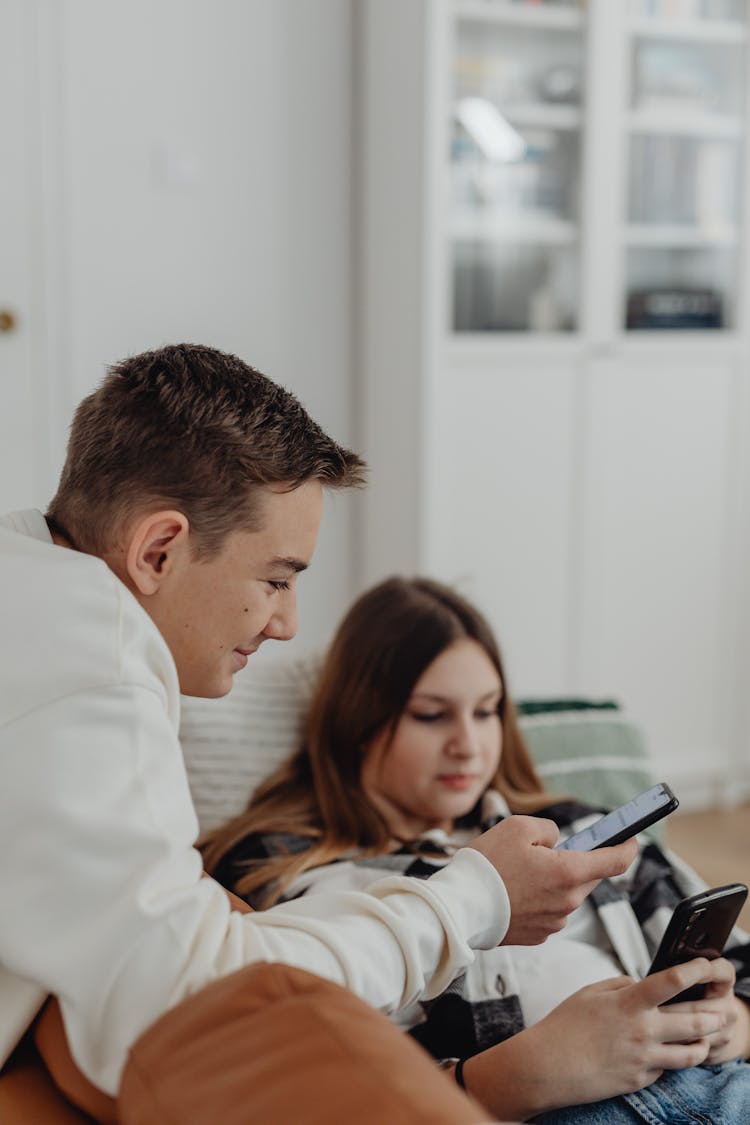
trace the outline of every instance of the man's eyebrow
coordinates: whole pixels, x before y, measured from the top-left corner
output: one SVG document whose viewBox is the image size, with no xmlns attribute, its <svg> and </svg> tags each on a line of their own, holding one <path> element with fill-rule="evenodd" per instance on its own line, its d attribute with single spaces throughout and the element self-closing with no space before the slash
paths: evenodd
<svg viewBox="0 0 750 1125">
<path fill-rule="evenodd" d="M 301 560 L 291 557 L 277 557 L 272 558 L 270 562 L 270 566 L 285 569 L 296 573 L 300 573 L 308 569 L 309 564 Z"/>
</svg>

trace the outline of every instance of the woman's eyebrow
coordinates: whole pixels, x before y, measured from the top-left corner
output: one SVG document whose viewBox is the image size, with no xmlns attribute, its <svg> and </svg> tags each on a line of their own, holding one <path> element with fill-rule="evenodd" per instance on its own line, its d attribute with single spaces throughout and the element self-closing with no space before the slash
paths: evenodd
<svg viewBox="0 0 750 1125">
<path fill-rule="evenodd" d="M 419 699 L 442 703 L 449 702 L 450 698 L 436 693 L 422 692 L 415 692 L 410 698 L 413 700 Z M 502 697 L 503 691 L 502 687 L 499 686 L 485 693 L 479 698 L 478 702 L 482 702 L 497 696 Z"/>
</svg>

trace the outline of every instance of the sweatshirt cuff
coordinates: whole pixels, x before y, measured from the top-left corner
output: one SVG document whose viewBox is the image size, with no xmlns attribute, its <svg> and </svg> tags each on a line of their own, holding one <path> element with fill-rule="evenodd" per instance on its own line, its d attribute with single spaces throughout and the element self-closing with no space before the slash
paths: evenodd
<svg viewBox="0 0 750 1125">
<path fill-rule="evenodd" d="M 429 886 L 444 902 L 468 944 L 474 949 L 491 949 L 499 945 L 506 935 L 510 922 L 511 904 L 502 878 L 486 857 L 474 848 L 465 847 L 459 850 L 448 864 L 429 878 Z"/>
</svg>

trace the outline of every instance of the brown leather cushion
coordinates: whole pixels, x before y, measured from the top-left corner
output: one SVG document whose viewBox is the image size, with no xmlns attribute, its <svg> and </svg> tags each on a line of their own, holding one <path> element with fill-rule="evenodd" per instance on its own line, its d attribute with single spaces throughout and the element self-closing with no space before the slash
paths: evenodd
<svg viewBox="0 0 750 1125">
<path fill-rule="evenodd" d="M 271 1125 L 330 1125 L 335 1122 L 363 1125 L 480 1125 L 489 1117 L 458 1088 L 413 1041 L 385 1017 L 345 989 L 300 970 L 278 964 L 256 964 L 212 983 L 162 1017 L 134 1043 L 123 1076 L 118 1105 L 121 1125 L 165 1125 L 183 1121 L 195 1125 L 246 1125 L 250 1121 Z"/>
<path fill-rule="evenodd" d="M 39 1053 L 55 1083 L 73 1105 L 81 1109 L 101 1125 L 117 1125 L 116 1101 L 93 1085 L 78 1067 L 73 1058 L 68 1045 L 59 1004 L 56 999 L 50 998 L 35 1026 L 34 1041 Z M 242 913 L 251 912 L 251 908 L 241 899 L 227 891 L 233 910 Z M 26 1125 L 35 1119 L 27 1118 Z M 0 1116 L 0 1121 L 5 1125 L 4 1117 Z"/>
<path fill-rule="evenodd" d="M 91 1125 L 92 1119 L 70 1105 L 56 1088 L 40 1059 L 36 1057 L 6 1071 L 0 1076 L 0 1122 L 4 1125 Z"/>
<path fill-rule="evenodd" d="M 117 1120 L 115 1100 L 93 1085 L 78 1067 L 73 1058 L 68 1045 L 59 1004 L 56 999 L 50 998 L 34 1029 L 34 1042 L 44 1063 L 56 1086 L 73 1105 L 81 1109 L 101 1125 L 116 1125 Z"/>
</svg>

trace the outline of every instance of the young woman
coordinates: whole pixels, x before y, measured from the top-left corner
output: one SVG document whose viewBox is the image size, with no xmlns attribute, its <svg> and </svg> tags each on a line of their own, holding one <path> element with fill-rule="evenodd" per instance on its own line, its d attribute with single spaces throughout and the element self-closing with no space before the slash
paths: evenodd
<svg viewBox="0 0 750 1125">
<path fill-rule="evenodd" d="M 496 640 L 481 613 L 452 590 L 429 580 L 391 578 L 363 595 L 345 617 L 326 656 L 299 750 L 255 793 L 245 812 L 204 841 L 206 870 L 252 905 L 260 906 L 334 887 L 361 888 L 388 869 L 424 879 L 478 832 L 510 813 L 544 813 L 566 835 L 578 829 L 592 810 L 545 794 L 518 727 Z M 705 885 L 674 856 L 645 840 L 635 863 L 623 877 L 599 885 L 559 934 L 540 947 L 503 947 L 478 954 L 470 969 L 438 998 L 401 1013 L 401 1022 L 435 1057 L 455 1063 L 458 1078 L 494 1114 L 546 1123 L 718 1122 L 743 1120 L 750 1102 L 750 1067 L 742 1061 L 750 1052 L 750 947 L 738 931 L 725 959 L 700 961 L 642 979 L 674 905 Z M 662 1006 L 689 981 L 707 981 L 706 1000 Z"/>
</svg>

